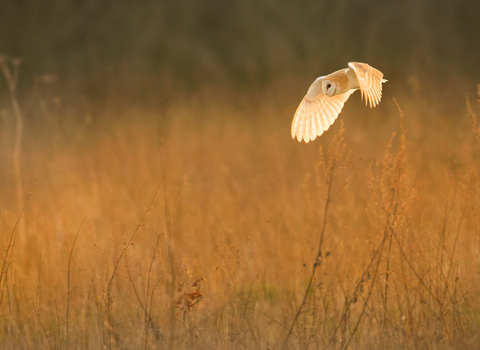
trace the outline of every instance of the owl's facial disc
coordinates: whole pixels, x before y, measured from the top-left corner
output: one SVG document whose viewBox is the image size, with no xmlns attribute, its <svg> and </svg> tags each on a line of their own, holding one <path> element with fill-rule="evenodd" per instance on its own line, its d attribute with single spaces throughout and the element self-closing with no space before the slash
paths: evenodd
<svg viewBox="0 0 480 350">
<path fill-rule="evenodd" d="M 322 86 L 323 91 L 327 96 L 332 97 L 336 92 L 336 84 L 330 80 L 324 80 Z"/>
</svg>

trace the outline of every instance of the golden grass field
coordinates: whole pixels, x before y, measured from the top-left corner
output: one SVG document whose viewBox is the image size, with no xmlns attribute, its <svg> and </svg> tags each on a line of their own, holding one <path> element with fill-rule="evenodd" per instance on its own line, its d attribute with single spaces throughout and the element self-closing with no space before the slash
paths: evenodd
<svg viewBox="0 0 480 350">
<path fill-rule="evenodd" d="M 8 104 L 2 108 L 0 193 L 2 258 L 0 285 L 0 348 L 5 349 L 440 349 L 477 349 L 480 342 L 480 190 L 478 186 L 480 141 L 474 114 L 480 111 L 475 90 L 470 92 L 471 112 L 463 101 L 457 101 L 458 109 L 447 109 L 412 94 L 396 95 L 390 91 L 387 83 L 382 103 L 373 111 L 363 105 L 358 92 L 352 96 L 337 121 L 325 135 L 307 145 L 290 139 L 290 121 L 304 89 L 299 83 L 297 96 L 283 90 L 263 92 L 261 98 L 209 92 L 193 98 L 177 99 L 160 108 L 107 109 L 97 115 L 79 111 L 76 119 L 63 112 L 46 109 L 34 118 L 25 118 L 21 157 L 22 197 L 17 201 L 17 178 L 13 169 L 14 117 Z M 313 267 L 316 271 L 308 289 Z"/>
</svg>

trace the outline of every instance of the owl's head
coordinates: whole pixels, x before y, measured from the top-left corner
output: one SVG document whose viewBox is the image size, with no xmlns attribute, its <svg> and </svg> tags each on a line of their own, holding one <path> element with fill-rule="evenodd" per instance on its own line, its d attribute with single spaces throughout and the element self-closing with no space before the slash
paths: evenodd
<svg viewBox="0 0 480 350">
<path fill-rule="evenodd" d="M 322 85 L 322 89 L 324 93 L 325 94 L 330 97 L 332 97 L 336 92 L 336 85 L 333 81 L 326 79 L 328 80 L 323 80 Z"/>
</svg>

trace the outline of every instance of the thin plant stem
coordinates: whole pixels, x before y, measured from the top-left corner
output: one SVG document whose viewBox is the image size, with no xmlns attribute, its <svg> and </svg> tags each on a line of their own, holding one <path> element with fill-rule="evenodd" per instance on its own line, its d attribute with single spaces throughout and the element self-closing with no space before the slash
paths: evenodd
<svg viewBox="0 0 480 350">
<path fill-rule="evenodd" d="M 82 221 L 77 231 L 73 241 L 68 260 L 67 279 L 67 295 L 66 318 L 66 335 L 65 346 L 67 350 L 69 347 L 69 320 L 70 300 L 70 296 L 71 292 L 70 288 L 71 272 L 71 262 L 75 245 L 76 242 L 81 229 L 88 216 L 88 213 Z"/>
<path fill-rule="evenodd" d="M 47 152 L 41 167 L 38 173 L 25 202 L 16 221 L 13 229 L 9 239 L 9 242 L 5 251 L 3 262 L 0 272 L 0 306 L 3 301 L 4 291 L 6 283 L 8 271 L 13 259 L 13 251 L 15 244 L 15 242 L 18 232 L 19 225 L 29 202 L 32 194 L 38 182 L 40 176 L 45 166 L 49 153 Z"/>
<path fill-rule="evenodd" d="M 330 149 L 329 162 L 327 169 L 327 182 L 326 180 L 327 190 L 324 206 L 323 218 L 321 227 L 319 244 L 312 270 L 302 301 L 298 309 L 290 326 L 282 347 L 283 350 L 287 347 L 289 339 L 300 315 L 307 302 L 308 296 L 314 280 L 317 269 L 322 265 L 323 253 L 322 249 L 324 240 L 327 221 L 330 205 L 331 207 L 331 195 L 332 185 L 336 168 L 340 159 L 339 155 L 340 155 L 344 146 L 342 145 L 344 128 L 343 127 L 343 123 L 336 140 Z"/>
<path fill-rule="evenodd" d="M 158 139 L 161 174 L 161 183 L 163 191 L 163 196 L 165 212 L 167 245 L 168 256 L 170 267 L 170 283 L 168 287 L 168 293 L 170 300 L 170 308 L 169 337 L 168 347 L 170 350 L 174 348 L 175 334 L 175 305 L 174 301 L 175 297 L 175 281 L 176 277 L 175 270 L 175 265 L 173 247 L 173 233 L 171 213 L 170 214 L 169 198 L 167 192 L 166 180 L 167 176 L 165 158 L 165 139 L 162 126 L 162 120 L 160 120 L 158 124 Z"/>
<path fill-rule="evenodd" d="M 138 232 L 146 217 L 150 212 L 153 205 L 157 197 L 160 186 L 160 184 L 156 190 L 154 195 L 150 203 L 137 225 L 133 233 L 130 238 L 125 244 L 123 249 L 116 262 L 111 276 L 108 283 L 107 292 L 106 299 L 107 297 L 107 315 L 108 329 L 112 336 L 113 335 L 118 344 L 118 334 L 114 333 L 114 328 L 111 312 L 111 306 L 112 302 L 111 291 L 114 279 L 120 262 L 126 251 L 130 245 L 134 238 Z"/>
</svg>

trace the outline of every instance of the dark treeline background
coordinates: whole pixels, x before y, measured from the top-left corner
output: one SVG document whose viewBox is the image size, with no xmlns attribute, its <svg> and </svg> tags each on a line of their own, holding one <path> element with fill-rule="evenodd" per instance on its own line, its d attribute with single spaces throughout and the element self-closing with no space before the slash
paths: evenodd
<svg viewBox="0 0 480 350">
<path fill-rule="evenodd" d="M 0 0 L 0 54 L 23 58 L 21 80 L 25 87 L 31 86 L 32 76 L 48 73 L 57 75 L 62 90 L 81 94 L 89 98 L 100 98 L 117 93 L 137 98 L 150 92 L 169 94 L 176 92 L 191 93 L 208 86 L 227 86 L 240 91 L 271 85 L 287 77 L 298 77 L 310 81 L 316 76 L 344 67 L 348 61 L 365 61 L 382 70 L 387 78 L 397 87 L 434 94 L 439 92 L 463 94 L 480 80 L 480 0 L 386 0 L 382 1 L 352 0 L 291 1 L 281 0 L 176 0 L 167 1 L 145 0 L 136 2 L 127 0 Z"/>
</svg>

